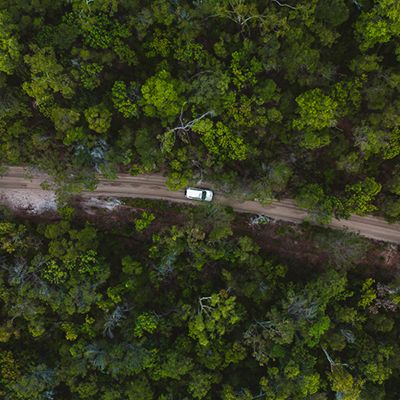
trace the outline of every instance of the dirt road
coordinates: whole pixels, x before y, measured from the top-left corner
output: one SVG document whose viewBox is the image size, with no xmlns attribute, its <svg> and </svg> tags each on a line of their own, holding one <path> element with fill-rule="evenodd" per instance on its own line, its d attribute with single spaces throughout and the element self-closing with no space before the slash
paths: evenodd
<svg viewBox="0 0 400 400">
<path fill-rule="evenodd" d="M 101 178 L 95 192 L 87 192 L 83 195 L 88 197 L 101 196 L 158 199 L 184 203 L 197 204 L 185 198 L 183 192 L 177 192 L 169 191 L 165 184 L 166 178 L 157 174 L 146 174 L 134 176 L 120 174 L 117 180 L 113 181 Z M 295 206 L 293 200 L 284 200 L 265 206 L 253 201 L 240 202 L 227 198 L 216 192 L 215 201 L 230 206 L 236 211 L 240 212 L 265 215 L 277 219 L 297 223 L 301 222 L 307 217 L 307 212 Z M 354 216 L 348 220 L 333 220 L 330 226 L 336 228 L 346 228 L 373 239 L 400 244 L 400 224 L 389 224 L 383 219 L 370 216 L 362 217 Z M 4 194 L 8 191 L 34 192 L 38 193 L 43 191 L 39 185 L 48 178 L 43 173 L 28 177 L 24 167 L 11 167 L 4 176 L 0 177 L 0 194 Z"/>
</svg>

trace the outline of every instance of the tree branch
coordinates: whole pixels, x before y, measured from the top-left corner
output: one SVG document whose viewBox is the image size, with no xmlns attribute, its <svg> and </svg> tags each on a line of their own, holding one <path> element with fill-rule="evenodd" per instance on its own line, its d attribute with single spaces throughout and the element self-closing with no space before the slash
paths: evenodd
<svg viewBox="0 0 400 400">
<path fill-rule="evenodd" d="M 211 116 L 215 115 L 214 114 L 214 111 L 207 111 L 207 112 L 200 116 L 190 121 L 184 125 L 182 118 L 182 111 L 180 117 L 180 119 L 179 117 L 181 125 L 177 127 L 170 129 L 169 132 L 184 131 L 186 132 L 192 128 L 195 123 L 210 115 Z"/>
<path fill-rule="evenodd" d="M 210 310 L 214 309 L 210 306 L 203 303 L 203 301 L 210 301 L 211 299 L 211 297 L 202 297 L 198 299 L 200 300 L 199 301 L 200 309 L 199 311 L 201 315 L 202 312 L 205 312 L 207 316 L 210 316 L 210 314 L 208 310 Z"/>
<path fill-rule="evenodd" d="M 271 0 L 277 4 L 281 7 L 287 7 L 293 10 L 296 10 L 296 7 L 290 5 L 285 3 L 280 3 L 280 1 L 276 0 Z"/>
</svg>

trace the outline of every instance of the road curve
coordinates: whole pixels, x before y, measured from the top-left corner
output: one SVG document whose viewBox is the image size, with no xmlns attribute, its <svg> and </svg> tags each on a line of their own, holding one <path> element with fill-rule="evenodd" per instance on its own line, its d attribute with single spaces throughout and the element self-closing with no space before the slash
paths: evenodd
<svg viewBox="0 0 400 400">
<path fill-rule="evenodd" d="M 84 192 L 83 196 L 91 197 L 98 196 L 141 198 L 164 200 L 175 202 L 197 204 L 185 198 L 182 191 L 177 192 L 168 190 L 166 186 L 166 178 L 158 174 L 144 174 L 136 176 L 122 174 L 115 180 L 110 180 L 100 177 L 97 189 L 93 192 Z M 275 201 L 266 207 L 255 201 L 247 201 L 241 202 L 225 197 L 217 191 L 215 195 L 215 201 L 228 206 L 239 212 L 265 215 L 277 219 L 300 224 L 307 216 L 307 212 L 297 207 L 292 200 Z M 334 219 L 329 226 L 335 228 L 345 228 L 372 239 L 400 244 L 400 224 L 390 224 L 381 218 L 369 216 L 353 216 L 347 220 L 340 220 Z M 0 177 L 0 194 L 12 189 L 22 189 L 30 191 L 42 191 L 41 183 L 48 179 L 47 175 L 41 173 L 29 175 L 23 167 L 10 167 L 4 175 Z"/>
</svg>

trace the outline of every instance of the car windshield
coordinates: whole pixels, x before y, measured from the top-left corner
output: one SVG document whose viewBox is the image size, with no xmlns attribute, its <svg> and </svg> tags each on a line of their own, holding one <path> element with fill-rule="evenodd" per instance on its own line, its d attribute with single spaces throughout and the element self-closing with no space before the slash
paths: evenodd
<svg viewBox="0 0 400 400">
<path fill-rule="evenodd" d="M 202 200 L 205 200 L 206 198 L 207 192 L 206 191 L 202 191 Z"/>
</svg>

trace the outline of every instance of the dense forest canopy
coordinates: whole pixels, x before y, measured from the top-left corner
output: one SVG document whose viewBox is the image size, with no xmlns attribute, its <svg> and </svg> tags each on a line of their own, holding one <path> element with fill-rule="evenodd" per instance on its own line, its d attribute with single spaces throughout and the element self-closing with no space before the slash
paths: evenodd
<svg viewBox="0 0 400 400">
<path fill-rule="evenodd" d="M 121 170 L 132 174 L 161 171 L 167 174 L 170 189 L 179 189 L 198 180 L 208 180 L 230 195 L 266 201 L 290 195 L 320 223 L 357 214 L 378 213 L 393 221 L 400 220 L 400 0 L 0 0 L 0 165 L 27 165 L 50 172 L 63 194 L 94 186 L 97 172 L 113 178 Z M 120 222 L 113 227 L 91 224 L 69 207 L 61 208 L 58 222 L 17 220 L 0 210 L 0 398 L 7 400 L 398 400 L 400 383 L 400 292 L 398 279 L 359 268 L 367 243 L 356 236 L 320 235 L 318 246 L 328 253 L 323 264 L 307 266 L 295 262 L 287 263 L 261 249 L 247 234 L 233 235 L 233 213 L 215 204 L 187 210 L 164 228 L 145 206 L 139 219 Z"/>
<path fill-rule="evenodd" d="M 398 280 L 368 273 L 368 268 L 353 268 L 365 250 L 365 240 L 351 235 L 339 254 L 333 249 L 345 240 L 330 233 L 317 240 L 330 240 L 332 255 L 326 264 L 317 266 L 300 266 L 295 260 L 287 265 L 261 250 L 249 236 L 232 236 L 232 212 L 209 206 L 186 211 L 184 225 L 148 228 L 155 220 L 147 214 L 138 219 L 117 224 L 111 229 L 87 223 L 82 217 L 71 219 L 71 212 L 59 222 L 35 224 L 1 218 L 0 227 L 0 398 L 7 400 L 304 400 L 398 400 L 400 381 L 399 314 L 400 294 Z"/>
<path fill-rule="evenodd" d="M 328 221 L 332 216 L 345 217 L 352 213 L 360 214 L 378 212 L 393 220 L 400 219 L 400 93 L 400 2 L 396 0 L 152 0 L 0 0 L 0 161 L 4 164 L 29 164 L 50 172 L 69 190 L 93 184 L 94 172 L 99 171 L 110 176 L 121 170 L 137 173 L 162 170 L 168 172 L 170 188 L 180 188 L 201 177 L 216 182 L 228 192 L 267 201 L 273 197 L 292 196 L 320 222 Z"/>
</svg>

